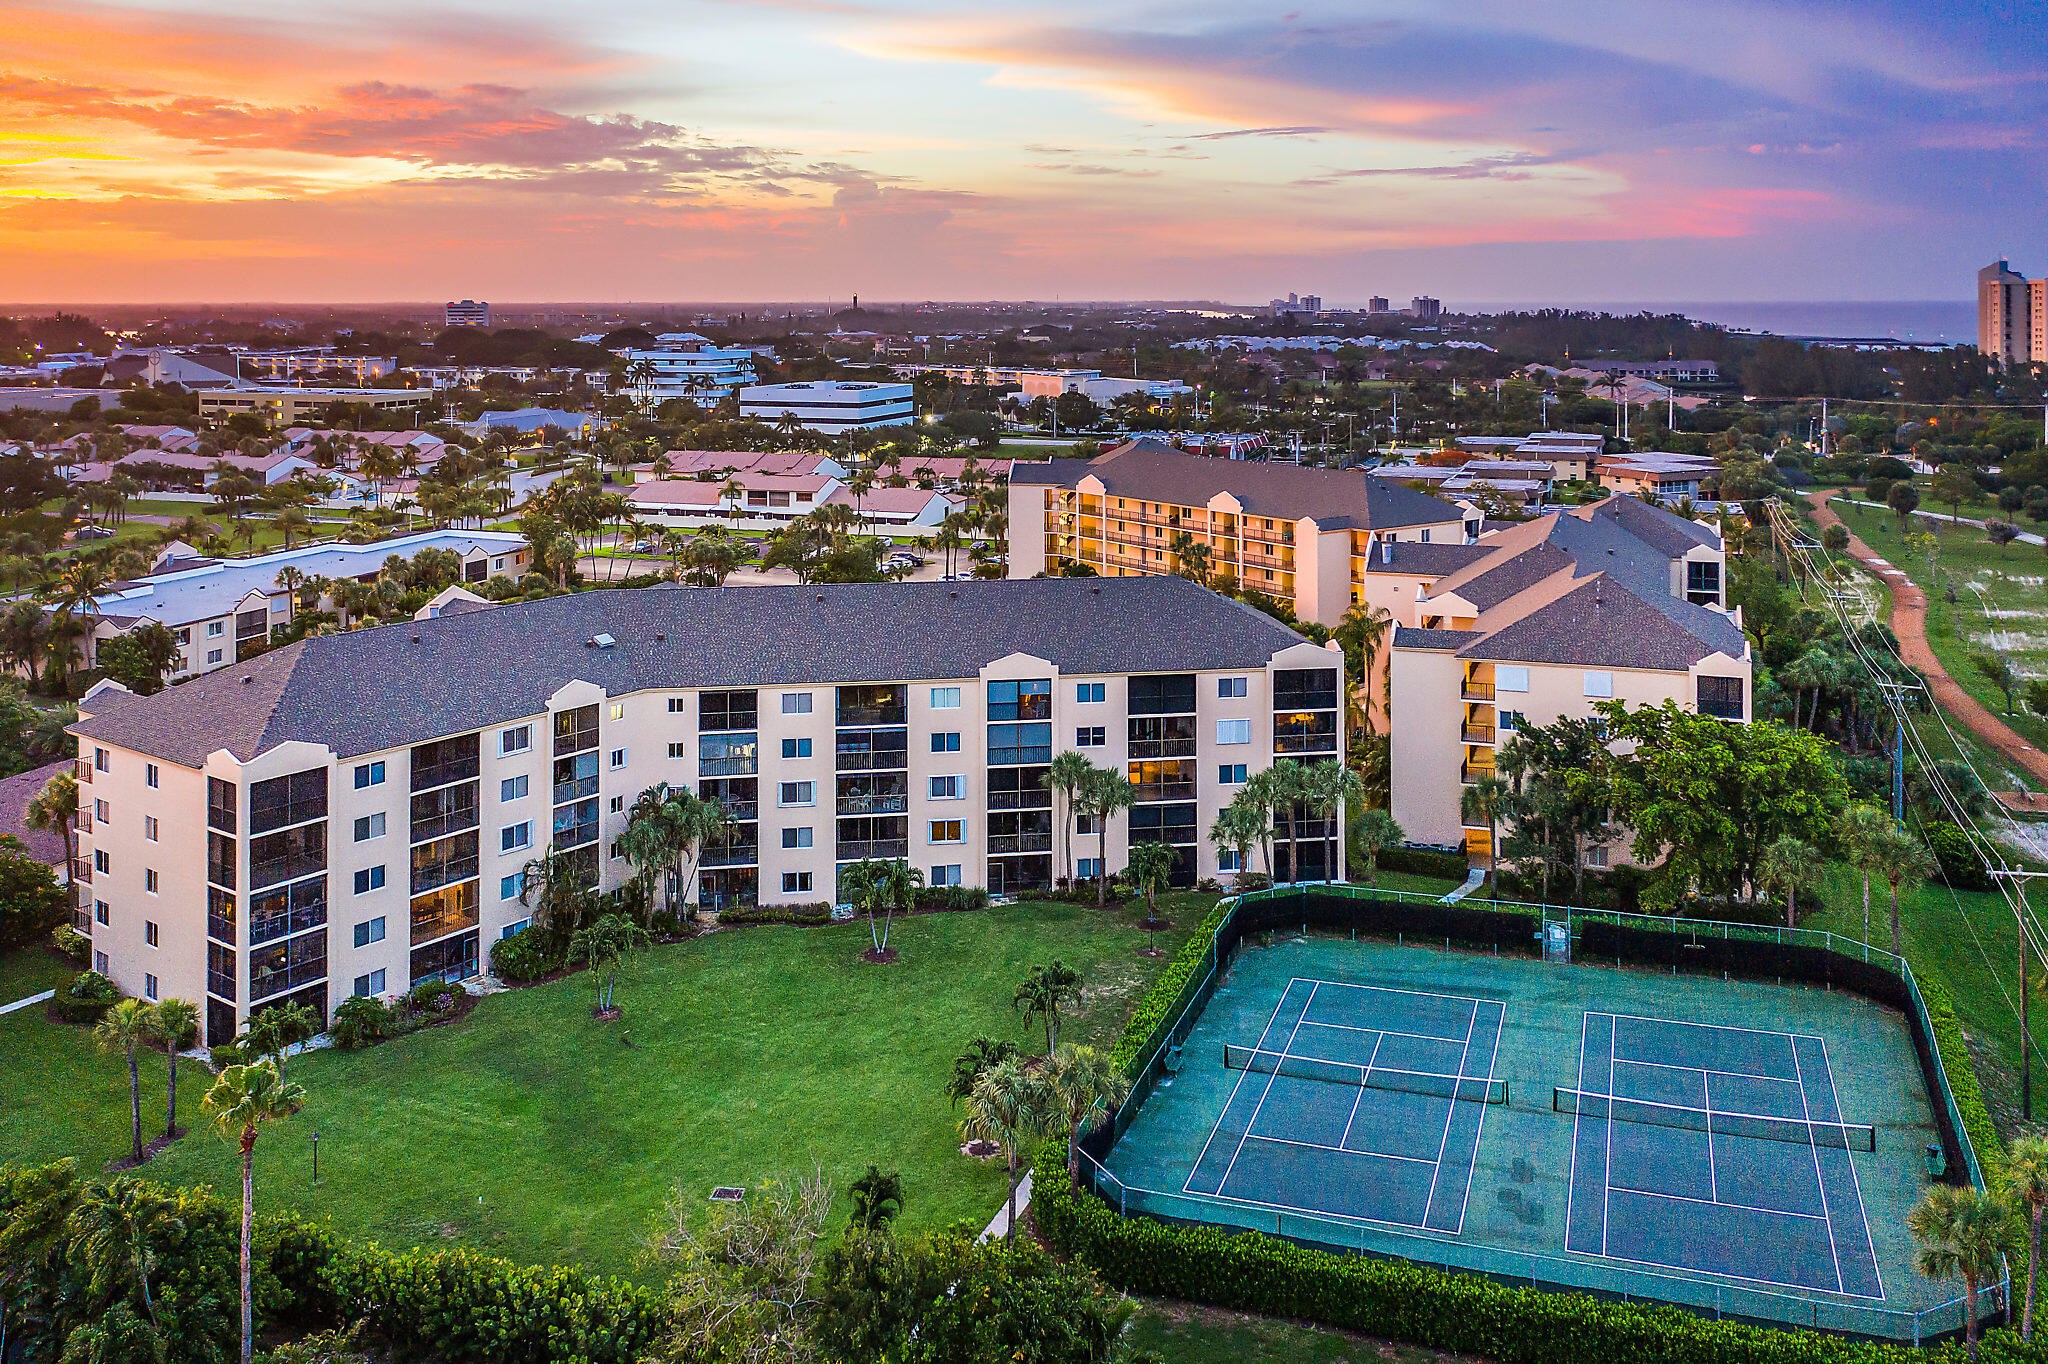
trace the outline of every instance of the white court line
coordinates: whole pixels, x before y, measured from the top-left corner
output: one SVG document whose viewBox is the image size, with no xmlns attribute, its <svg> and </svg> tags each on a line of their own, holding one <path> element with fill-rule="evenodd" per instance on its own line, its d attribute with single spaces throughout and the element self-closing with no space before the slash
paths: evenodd
<svg viewBox="0 0 2048 1364">
<path fill-rule="evenodd" d="M 1476 1170 L 1477 1155 L 1482 1142 L 1487 1105 L 1481 1105 L 1478 1126 L 1474 1135 L 1463 1202 L 1461 1202 L 1457 1230 L 1452 1234 L 1461 1236 L 1463 1224 L 1469 1205 L 1471 1187 Z M 1486 1080 L 1490 1084 L 1497 1063 L 1498 1051 L 1505 1024 L 1505 1004 L 1497 1001 L 1488 1001 L 1496 1004 L 1501 1012 L 1496 1026 L 1493 1047 L 1489 1056 Z"/>
<path fill-rule="evenodd" d="M 1456 1042 L 1458 1038 L 1406 1032 L 1393 1029 L 1379 1029 L 1346 1024 L 1328 1023 L 1304 1018 L 1303 1026 L 1316 1028 L 1378 1034 L 1384 1036 L 1392 1036 L 1443 1043 Z"/>
<path fill-rule="evenodd" d="M 1358 1093 L 1354 1098 L 1354 1105 L 1339 1143 L 1341 1148 L 1348 1149 L 1348 1141 L 1349 1133 L 1357 1115 L 1366 1086 L 1361 1083 Z M 1379 1048 L 1379 1042 L 1377 1041 L 1365 1067 L 1365 1075 L 1369 1077 Z"/>
<path fill-rule="evenodd" d="M 1786 1078 L 1739 1071 L 1730 1071 L 1713 1068 L 1686 1066 L 1621 1057 L 1616 1062 L 1622 1065 L 1671 1070 L 1708 1075 L 1715 1075 L 1796 1086 L 1796 1081 Z"/>
<path fill-rule="evenodd" d="M 1826 1222 L 1826 1218 L 1821 1215 L 1800 1213 L 1787 1210 L 1712 1199 L 1700 1199 L 1652 1190 L 1616 1185 L 1611 1188 L 1615 1191 L 1642 1197 L 1702 1206 L 1725 1207 L 1802 1220 Z"/>
<path fill-rule="evenodd" d="M 1764 1279 L 1660 1261 L 1623 1256 L 1601 1256 L 1617 1263 L 1640 1266 L 1654 1270 L 1673 1271 L 1670 1276 L 1681 1282 L 1697 1283 L 1701 1277 L 1721 1279 L 1737 1283 L 1798 1290 L 1804 1293 L 1846 1298 L 1869 1302 L 1882 1301 L 1866 1295 L 1830 1291 L 1814 1285 L 1785 1280 Z"/>
<path fill-rule="evenodd" d="M 1713 1202 L 1719 1204 L 1716 1157 L 1715 1152 L 1714 1133 L 1711 1120 L 1713 1113 L 1711 1098 L 1711 1086 L 1706 1076 L 1706 1072 L 1701 1072 L 1702 1094 L 1708 1119 L 1705 1133 L 1707 1152 L 1709 1157 L 1710 1187 Z"/>
<path fill-rule="evenodd" d="M 1570 1169 L 1568 1176 L 1566 1238 L 1568 1244 L 1573 1223 L 1573 1207 L 1578 1187 L 1576 1177 L 1576 1163 L 1579 1145 L 1581 1106 L 1575 1104 Z M 1585 1061 L 1589 1014 L 1582 1013 L 1582 1038 L 1577 1079 L 1582 1086 L 1585 1078 Z"/>
<path fill-rule="evenodd" d="M 1199 1168 L 1230 1110 L 1238 1091 L 1249 1077 L 1251 1071 L 1240 1072 L 1239 1080 L 1233 1084 L 1230 1094 L 1196 1160 L 1190 1168 L 1188 1179 L 1183 1183 L 1183 1194 L 1193 1192 L 1190 1187 L 1195 1173 Z M 1269 1032 L 1283 1007 L 1295 981 L 1290 981 L 1289 985 L 1277 1000 L 1265 1031 L 1261 1033 L 1261 1041 Z M 1268 1083 L 1270 1088 L 1270 1077 Z"/>
<path fill-rule="evenodd" d="M 1865 1206 L 1860 1192 L 1860 1182 L 1852 1152 L 1848 1153 L 1845 1148 L 1857 1201 L 1859 1218 L 1862 1222 L 1866 1246 L 1869 1250 L 1873 1275 L 1877 1282 L 1880 1300 L 1884 1297 L 1881 1266 L 1876 1255 Z M 1846 1119 L 1846 1113 L 1842 1110 L 1840 1094 L 1835 1085 L 1830 1058 L 1824 1038 L 1821 1047 L 1826 1076 L 1838 1120 Z"/>
<path fill-rule="evenodd" d="M 1795 1069 L 1801 1076 L 1801 1103 L 1812 1145 L 1811 1153 L 1817 1191 L 1823 1208 L 1823 1218 L 1827 1221 L 1829 1250 L 1836 1275 L 1838 1292 L 1846 1292 L 1846 1284 L 1842 1274 L 1828 1203 L 1825 1177 L 1820 1166 L 1817 1140 L 1814 1133 L 1810 1110 L 1805 1094 L 1803 1072 L 1794 1045 L 1793 1058 Z"/>
<path fill-rule="evenodd" d="M 1217 1186 L 1219 1191 L 1226 1185 L 1236 1160 L 1240 1155 L 1255 1126 L 1260 1112 L 1277 1076 L 1277 1072 L 1268 1076 L 1266 1085 L 1246 1126 L 1246 1132 L 1241 1138 L 1225 1171 Z M 1312 985 L 1308 1000 L 1304 1004 L 1302 1011 L 1290 1032 L 1287 1047 L 1291 1048 L 1294 1036 L 1299 1030 L 1301 1019 L 1312 1005 L 1318 985 Z"/>
<path fill-rule="evenodd" d="M 1440 1138 L 1438 1155 L 1433 1163 L 1433 1169 L 1429 1187 L 1423 1206 L 1423 1215 L 1426 1223 L 1429 1208 L 1433 1203 L 1435 1187 L 1441 1174 L 1441 1163 L 1447 1148 L 1448 1138 L 1458 1112 L 1455 1091 L 1464 1076 L 1465 1067 L 1476 1025 L 1478 1002 L 1474 1001 L 1470 1010 L 1464 1048 L 1461 1052 L 1457 1076 L 1453 1080 L 1454 1095 L 1447 1103 L 1447 1112 L 1443 1131 Z"/>
<path fill-rule="evenodd" d="M 1612 1138 L 1614 1126 L 1613 1103 L 1608 1103 L 1607 1108 L 1605 1141 L 1603 1149 L 1601 1255 L 1607 1256 L 1609 1214 L 1612 1172 Z M 1618 1035 L 1615 1016 L 1610 1014 L 1610 1044 L 1608 1050 L 1608 1071 L 1605 1092 L 1611 1095 L 1613 1091 L 1614 1065 L 1615 1059 L 1614 1048 Z"/>
<path fill-rule="evenodd" d="M 1431 1165 L 1436 1163 L 1427 1159 L 1374 1150 L 1358 1150 L 1330 1146 L 1320 1143 L 1255 1134 L 1247 1136 L 1247 1141 L 1257 1141 L 1346 1155 L 1364 1156 L 1421 1165 Z"/>
<path fill-rule="evenodd" d="M 1758 1036 L 1786 1038 L 1798 1037 L 1819 1040 L 1815 1035 L 1789 1033 L 1777 1030 L 1760 1030 L 1731 1025 L 1704 1023 L 1688 1020 L 1668 1019 L 1626 1014 L 1610 1014 L 1606 1016 L 1624 1020 L 1674 1026 L 1679 1026 L 1749 1034 Z"/>
</svg>

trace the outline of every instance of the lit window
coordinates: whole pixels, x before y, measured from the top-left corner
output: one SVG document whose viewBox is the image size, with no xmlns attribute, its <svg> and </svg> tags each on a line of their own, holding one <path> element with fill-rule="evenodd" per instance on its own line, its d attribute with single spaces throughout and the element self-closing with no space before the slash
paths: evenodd
<svg viewBox="0 0 2048 1364">
<path fill-rule="evenodd" d="M 959 820 L 939 820 L 930 822 L 928 841 L 932 844 L 942 844 L 959 843 L 964 841 L 963 822 Z"/>
<path fill-rule="evenodd" d="M 609 707 L 609 718 L 615 721 L 623 719 L 624 708 L 623 703 L 612 703 Z"/>
</svg>

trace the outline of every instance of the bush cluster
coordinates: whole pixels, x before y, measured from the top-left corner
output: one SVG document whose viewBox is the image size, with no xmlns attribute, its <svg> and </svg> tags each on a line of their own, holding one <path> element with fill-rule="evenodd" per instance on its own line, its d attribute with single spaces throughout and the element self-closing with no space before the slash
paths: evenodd
<svg viewBox="0 0 2048 1364">
<path fill-rule="evenodd" d="M 97 1024 L 114 1004 L 122 998 L 119 988 L 107 977 L 95 971 L 88 970 L 80 973 L 58 988 L 53 999 L 53 1006 L 59 1018 L 65 1022 L 76 1024 Z"/>
<path fill-rule="evenodd" d="M 491 971 L 501 979 L 517 983 L 532 981 L 562 968 L 566 963 L 566 955 L 555 947 L 548 934 L 530 925 L 493 943 L 490 950 Z"/>
<path fill-rule="evenodd" d="M 1952 823 L 1933 821 L 1925 824 L 1923 831 L 1929 849 L 1937 861 L 1941 879 L 1952 888 L 1962 890 L 1987 891 L 1993 889 L 1984 854 L 1969 835 Z"/>
<path fill-rule="evenodd" d="M 821 902 L 743 907 L 718 912 L 720 925 L 788 924 L 799 925 L 816 925 L 830 922 L 833 908 L 830 902 Z"/>
<path fill-rule="evenodd" d="M 336 1045 L 345 1050 L 359 1049 L 389 1038 L 413 1032 L 446 1016 L 456 1007 L 463 992 L 460 987 L 440 982 L 423 982 L 391 1003 L 377 996 L 355 996 L 343 1001 L 334 1011 L 329 1030 Z"/>
<path fill-rule="evenodd" d="M 1466 855 L 1462 852 L 1412 847 L 1390 848 L 1380 853 L 1378 863 L 1379 870 L 1405 873 L 1455 881 L 1465 880 L 1468 868 Z"/>
<path fill-rule="evenodd" d="M 1969 1058 L 1964 1033 L 1946 990 L 1934 981 L 1914 976 L 1930 1024 L 1933 1040 L 1966 1136 L 1974 1150 L 1988 1185 L 1997 1186 L 2003 1173 L 2003 1150 Z"/>
</svg>

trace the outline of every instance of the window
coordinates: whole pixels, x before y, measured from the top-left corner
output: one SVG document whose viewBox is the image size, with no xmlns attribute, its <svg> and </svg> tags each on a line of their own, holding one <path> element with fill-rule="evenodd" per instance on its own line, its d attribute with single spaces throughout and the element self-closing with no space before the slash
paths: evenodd
<svg viewBox="0 0 2048 1364">
<path fill-rule="evenodd" d="M 501 829 L 501 852 L 507 852 L 529 848 L 532 844 L 532 821 L 523 821 L 514 825 Z"/>
<path fill-rule="evenodd" d="M 814 847 L 814 830 L 809 827 L 794 827 L 781 830 L 781 846 L 785 849 L 808 849 Z"/>
<path fill-rule="evenodd" d="M 106 901 L 95 901 L 95 920 L 98 924 L 105 925 L 110 924 L 110 907 Z"/>
<path fill-rule="evenodd" d="M 786 715 L 807 715 L 813 713 L 813 696 L 807 692 L 792 692 L 781 694 L 781 712 Z"/>
<path fill-rule="evenodd" d="M 144 832 L 146 841 L 160 841 L 160 827 L 157 818 L 153 816 L 144 816 Z"/>
<path fill-rule="evenodd" d="M 1217 855 L 1217 867 L 1219 871 L 1235 872 L 1241 870 L 1241 862 L 1239 853 L 1234 849 L 1221 849 Z"/>
<path fill-rule="evenodd" d="M 932 687 L 930 691 L 930 707 L 935 710 L 960 708 L 962 701 L 962 689 L 958 687 Z"/>
<path fill-rule="evenodd" d="M 1583 695 L 1589 698 L 1613 698 L 1613 675 L 1609 672 L 1588 671 L 1583 673 Z"/>
<path fill-rule="evenodd" d="M 145 937 L 146 945 L 153 948 L 160 946 L 159 935 L 159 925 L 154 921 L 145 921 Z"/>
<path fill-rule="evenodd" d="M 145 766 L 145 785 L 150 788 L 158 788 L 160 784 L 160 770 L 157 764 L 148 762 Z"/>
<path fill-rule="evenodd" d="M 221 621 L 212 621 L 207 624 L 207 638 L 222 638 L 224 634 L 225 623 Z"/>
<path fill-rule="evenodd" d="M 667 747 L 668 757 L 672 759 L 684 759 L 689 756 L 688 743 L 680 742 L 670 742 Z"/>
<path fill-rule="evenodd" d="M 1590 868 L 1604 868 L 1608 866 L 1608 849 L 1602 845 L 1586 849 L 1583 863 Z"/>
<path fill-rule="evenodd" d="M 1248 744 L 1251 740 L 1250 722 L 1248 718 L 1218 720 L 1216 727 L 1216 741 L 1218 745 Z"/>
<path fill-rule="evenodd" d="M 934 732 L 930 737 L 930 748 L 933 753 L 950 753 L 960 751 L 961 735 L 957 732 Z"/>
<path fill-rule="evenodd" d="M 616 770 L 626 766 L 628 754 L 628 749 L 621 748 L 612 750 L 609 755 L 609 765 L 611 769 Z"/>
<path fill-rule="evenodd" d="M 778 804 L 783 807 L 807 807 L 815 804 L 815 787 L 813 782 L 808 781 L 780 782 L 778 790 Z"/>
<path fill-rule="evenodd" d="M 147 999 L 154 1000 L 158 999 L 158 980 L 155 975 L 145 973 L 145 979 L 144 994 Z"/>
<path fill-rule="evenodd" d="M 1740 677 L 1700 676 L 1697 680 L 1697 706 L 1701 714 L 1721 718 L 1742 719 L 1744 714 L 1743 684 Z"/>
<path fill-rule="evenodd" d="M 110 769 L 110 752 L 103 748 L 94 748 L 94 770 L 107 773 Z"/>
<path fill-rule="evenodd" d="M 370 815 L 358 817 L 353 822 L 353 837 L 356 842 L 368 841 L 383 836 L 387 830 L 387 815 L 383 812 L 378 812 Z"/>
<path fill-rule="evenodd" d="M 1103 703 L 1106 698 L 1106 684 L 1101 682 L 1076 683 L 1075 702 L 1084 704 Z"/>
<path fill-rule="evenodd" d="M 1244 785 L 1248 779 L 1248 769 L 1246 764 L 1221 764 L 1218 768 L 1218 782 L 1222 785 Z"/>
<path fill-rule="evenodd" d="M 962 865 L 958 864 L 932 865 L 926 884 L 934 887 L 957 886 L 962 884 Z"/>
<path fill-rule="evenodd" d="M 1720 602 L 1721 564 L 1709 561 L 1703 562 L 1696 561 L 1687 563 L 1687 600 L 1696 605 L 1718 606 Z"/>
<path fill-rule="evenodd" d="M 758 709 L 757 693 L 751 690 L 707 691 L 699 694 L 699 730 L 704 731 L 740 731 L 756 729 Z"/>
<path fill-rule="evenodd" d="M 96 849 L 94 853 L 94 864 L 95 872 L 99 874 L 108 874 L 111 870 L 109 853 L 104 849 Z"/>
<path fill-rule="evenodd" d="M 623 719 L 624 709 L 623 703 L 612 703 L 609 707 L 608 715 L 610 719 L 615 721 Z"/>
<path fill-rule="evenodd" d="M 1098 858 L 1078 858 L 1077 863 L 1077 875 L 1080 879 L 1087 880 L 1099 879 L 1102 875 L 1102 860 Z"/>
<path fill-rule="evenodd" d="M 1529 670 L 1525 667 L 1498 666 L 1495 670 L 1495 686 L 1497 692 L 1521 692 L 1526 693 L 1529 689 Z"/>
<path fill-rule="evenodd" d="M 787 893 L 810 893 L 813 888 L 813 873 L 808 871 L 784 872 L 781 879 L 782 892 Z"/>
<path fill-rule="evenodd" d="M 531 918 L 525 918 L 506 925 L 500 930 L 500 939 L 510 938 L 530 926 Z"/>
<path fill-rule="evenodd" d="M 813 740 L 807 736 L 802 738 L 784 738 L 781 742 L 781 756 L 786 759 L 810 758 L 813 754 Z"/>
<path fill-rule="evenodd" d="M 107 975 L 110 971 L 110 962 L 107 952 L 95 950 L 94 955 L 94 970 L 101 975 Z"/>
<path fill-rule="evenodd" d="M 1077 748 L 1101 747 L 1106 745 L 1106 731 L 1104 726 L 1077 727 L 1075 734 L 1075 743 Z"/>
<path fill-rule="evenodd" d="M 181 649 L 190 645 L 191 631 L 189 627 L 184 627 L 174 632 L 175 642 Z M 180 669 L 184 666 L 181 662 Z"/>
<path fill-rule="evenodd" d="M 625 808 L 625 795 L 614 795 L 609 802 L 609 812 L 613 814 L 623 813 Z"/>
<path fill-rule="evenodd" d="M 145 889 L 147 893 L 154 895 L 159 893 L 159 881 L 158 874 L 155 869 L 145 868 Z"/>
<path fill-rule="evenodd" d="M 364 975 L 356 976 L 353 985 L 353 994 L 358 997 L 366 997 L 383 993 L 386 988 L 386 970 L 381 968 Z"/>
<path fill-rule="evenodd" d="M 1083 813 L 1075 813 L 1074 818 L 1076 835 L 1091 836 L 1097 833 L 1097 821 L 1095 816 Z"/>
<path fill-rule="evenodd" d="M 386 939 L 386 920 L 383 915 L 369 920 L 355 924 L 353 930 L 354 947 L 361 948 Z"/>
<path fill-rule="evenodd" d="M 362 789 L 383 784 L 386 779 L 386 764 L 382 760 L 358 765 L 354 769 L 354 789 Z"/>
<path fill-rule="evenodd" d="M 1248 693 L 1248 677 L 1226 677 L 1218 679 L 1217 697 L 1225 699 L 1246 697 Z"/>
<path fill-rule="evenodd" d="M 963 798 L 963 778 L 957 775 L 929 777 L 928 797 L 935 800 L 950 800 Z"/>
<path fill-rule="evenodd" d="M 206 657 L 207 664 L 212 665 L 221 663 L 223 658 L 223 651 L 219 649 L 208 650 Z"/>
<path fill-rule="evenodd" d="M 993 721 L 1015 721 L 1048 720 L 1051 714 L 1051 684 L 1049 679 L 992 682 L 987 683 L 988 718 Z"/>
<path fill-rule="evenodd" d="M 500 732 L 500 755 L 511 755 L 526 752 L 532 748 L 532 726 L 528 724 L 505 729 Z"/>
<path fill-rule="evenodd" d="M 93 803 L 92 815 L 96 821 L 103 824 L 110 821 L 110 808 L 106 799 L 96 798 Z"/>
<path fill-rule="evenodd" d="M 381 865 L 357 870 L 354 874 L 354 893 L 360 895 L 382 888 L 385 884 L 386 868 Z"/>
<path fill-rule="evenodd" d="M 520 872 L 501 877 L 500 898 L 507 901 L 519 899 L 524 890 L 524 872 Z"/>
<path fill-rule="evenodd" d="M 528 795 L 530 788 L 530 779 L 528 775 L 522 775 L 501 780 L 501 803 L 507 803 L 521 799 Z"/>
<path fill-rule="evenodd" d="M 939 820 L 930 822 L 928 841 L 933 844 L 942 844 L 959 843 L 964 841 L 963 822 L 959 820 Z"/>
<path fill-rule="evenodd" d="M 1498 723 L 1499 730 L 1505 733 L 1515 731 L 1525 726 L 1526 718 L 1522 712 L 1511 710 L 1504 710 L 1499 712 Z"/>
</svg>

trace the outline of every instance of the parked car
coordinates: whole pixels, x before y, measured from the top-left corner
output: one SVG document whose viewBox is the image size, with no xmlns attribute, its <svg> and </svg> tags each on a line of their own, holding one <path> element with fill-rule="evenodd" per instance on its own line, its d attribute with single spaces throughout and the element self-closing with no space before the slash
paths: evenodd
<svg viewBox="0 0 2048 1364">
<path fill-rule="evenodd" d="M 79 528 L 74 534 L 74 539 L 81 541 L 109 539 L 116 533 L 110 529 L 101 526 L 87 525 Z"/>
</svg>

